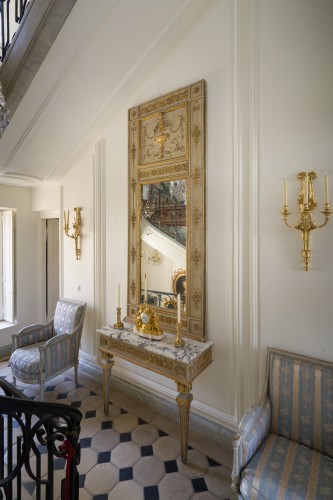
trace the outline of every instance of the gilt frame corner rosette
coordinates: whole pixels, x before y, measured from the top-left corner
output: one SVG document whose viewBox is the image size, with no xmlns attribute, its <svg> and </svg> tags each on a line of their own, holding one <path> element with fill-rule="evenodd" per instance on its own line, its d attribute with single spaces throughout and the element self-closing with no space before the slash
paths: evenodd
<svg viewBox="0 0 333 500">
<path fill-rule="evenodd" d="M 128 118 L 128 271 L 127 306 L 127 320 L 134 321 L 140 303 L 141 293 L 141 240 L 140 236 L 141 206 L 141 185 L 150 183 L 176 179 L 186 179 L 187 216 L 186 221 L 186 262 L 187 296 L 186 313 L 182 314 L 182 333 L 186 336 L 199 340 L 206 341 L 205 323 L 206 305 L 206 184 L 205 140 L 206 132 L 206 83 L 204 79 L 129 109 Z M 156 307 L 161 326 L 165 331 L 176 332 L 177 312 L 160 307 Z"/>
</svg>

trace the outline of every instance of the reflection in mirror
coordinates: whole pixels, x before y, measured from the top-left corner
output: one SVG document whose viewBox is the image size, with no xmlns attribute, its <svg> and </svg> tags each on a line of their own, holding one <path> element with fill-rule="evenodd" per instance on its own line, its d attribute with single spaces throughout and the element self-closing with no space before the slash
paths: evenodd
<svg viewBox="0 0 333 500">
<path fill-rule="evenodd" d="M 147 303 L 154 306 L 170 309 L 177 309 L 177 294 L 180 293 L 181 298 L 182 310 L 186 312 L 186 215 L 187 211 L 186 198 L 186 179 L 175 179 L 175 180 L 144 184 L 141 188 L 141 222 L 140 226 L 141 244 L 141 302 L 144 302 L 145 292 L 147 292 Z M 143 289 L 146 283 L 147 290 Z"/>
</svg>

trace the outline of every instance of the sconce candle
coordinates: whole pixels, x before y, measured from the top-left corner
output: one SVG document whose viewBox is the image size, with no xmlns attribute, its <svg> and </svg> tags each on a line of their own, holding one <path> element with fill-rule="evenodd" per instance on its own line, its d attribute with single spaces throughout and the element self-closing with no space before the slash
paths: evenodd
<svg viewBox="0 0 333 500">
<path fill-rule="evenodd" d="M 181 309 L 180 305 L 181 307 L 180 299 L 180 295 L 178 292 L 177 299 L 177 322 L 180 323 L 181 319 Z"/>
<path fill-rule="evenodd" d="M 145 273 L 144 286 L 144 302 L 147 303 L 147 277 Z"/>
<path fill-rule="evenodd" d="M 304 199 L 304 204 L 307 205 L 308 205 L 308 199 L 309 201 L 308 194 L 309 190 L 308 192 L 309 185 L 308 184 L 309 178 L 308 180 L 308 175 L 306 172 L 305 179 L 305 186 L 304 190 L 305 188 Z"/>
</svg>

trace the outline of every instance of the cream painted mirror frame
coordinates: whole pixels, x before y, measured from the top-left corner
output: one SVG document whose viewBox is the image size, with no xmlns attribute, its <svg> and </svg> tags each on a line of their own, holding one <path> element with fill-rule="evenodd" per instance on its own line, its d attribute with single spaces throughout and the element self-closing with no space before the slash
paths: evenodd
<svg viewBox="0 0 333 500">
<path fill-rule="evenodd" d="M 140 232 L 141 212 L 141 186 L 145 184 L 181 179 L 186 179 L 186 199 L 187 203 L 186 232 L 186 312 L 181 313 L 182 335 L 202 341 L 206 340 L 205 324 L 206 300 L 205 286 L 206 280 L 206 202 L 205 129 L 206 82 L 202 80 L 129 109 L 128 138 L 128 209 L 128 259 L 127 320 L 133 322 L 141 301 L 143 285 L 141 281 L 141 236 Z M 159 307 L 152 307 L 159 316 L 160 325 L 164 331 L 175 332 L 177 316 L 177 311 Z M 172 127 L 171 122 L 177 120 L 183 127 Z M 148 126 L 151 134 L 145 133 Z"/>
</svg>

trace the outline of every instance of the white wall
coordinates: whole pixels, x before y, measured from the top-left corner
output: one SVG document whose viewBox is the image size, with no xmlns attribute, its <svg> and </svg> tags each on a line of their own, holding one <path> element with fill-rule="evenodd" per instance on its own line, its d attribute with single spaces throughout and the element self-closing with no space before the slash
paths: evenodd
<svg viewBox="0 0 333 500">
<path fill-rule="evenodd" d="M 297 172 L 315 170 L 318 174 L 314 187 L 318 205 L 314 219 L 319 225 L 323 220 L 324 173 L 328 173 L 330 179 L 331 202 L 333 194 L 333 103 L 332 95 L 333 81 L 333 32 L 332 28 L 333 4 L 330 0 L 304 0 L 280 1 L 261 1 L 260 22 L 261 28 L 260 59 L 260 142 L 261 146 L 260 169 L 260 278 L 261 350 L 270 345 L 333 361 L 332 326 L 333 322 L 332 295 L 333 271 L 332 249 L 333 245 L 333 220 L 325 228 L 312 232 L 310 239 L 311 260 L 309 272 L 304 272 L 301 252 L 303 243 L 299 232 L 287 228 L 282 221 L 281 215 L 283 200 L 283 176 L 288 176 L 290 222 L 294 224 L 298 217 L 296 200 L 299 189 L 299 182 L 296 178 Z"/>
<path fill-rule="evenodd" d="M 38 232 L 39 228 L 37 215 L 32 212 L 32 193 L 30 188 L 6 186 L 0 184 L 0 203 L 1 207 L 13 208 L 17 210 L 16 215 L 15 252 L 16 274 L 16 297 L 17 325 L 0 330 L 0 348 L 11 345 L 11 334 L 18 332 L 20 328 L 38 321 L 37 304 L 38 263 L 39 255 L 36 243 L 39 237 Z"/>
<path fill-rule="evenodd" d="M 207 335 L 214 343 L 212 365 L 198 377 L 193 386 L 193 409 L 216 421 L 234 428 L 247 405 L 257 397 L 262 387 L 266 347 L 270 345 L 333 360 L 331 292 L 333 279 L 332 256 L 332 223 L 311 235 L 312 262 L 308 274 L 302 268 L 300 235 L 284 226 L 281 216 L 284 174 L 288 176 L 290 208 L 296 220 L 296 172 L 317 169 L 319 178 L 315 185 L 320 207 L 323 185 L 322 175 L 326 170 L 330 176 L 333 196 L 333 101 L 331 95 L 333 84 L 332 56 L 333 36 L 330 27 L 333 5 L 330 0 L 220 0 L 213 5 L 193 28 L 152 68 L 143 75 L 138 72 L 130 87 L 137 89 L 123 103 L 121 110 L 96 137 L 96 144 L 104 135 L 106 146 L 106 231 L 102 238 L 106 256 L 106 323 L 115 322 L 118 283 L 121 283 L 121 307 L 125 309 L 127 274 L 127 111 L 130 107 L 203 78 L 207 81 Z M 94 304 L 94 217 L 93 152 L 88 150 L 63 183 L 63 209 L 82 206 L 83 233 L 81 261 L 75 261 L 74 242 L 65 237 L 63 243 L 63 292 L 68 296 L 88 301 L 87 319 L 82 340 L 82 349 L 89 355 L 95 355 L 93 310 Z M 114 372 L 171 398 L 175 389 L 173 382 L 123 361 L 117 361 Z M 74 286 L 78 284 L 82 287 L 79 293 Z"/>
</svg>

